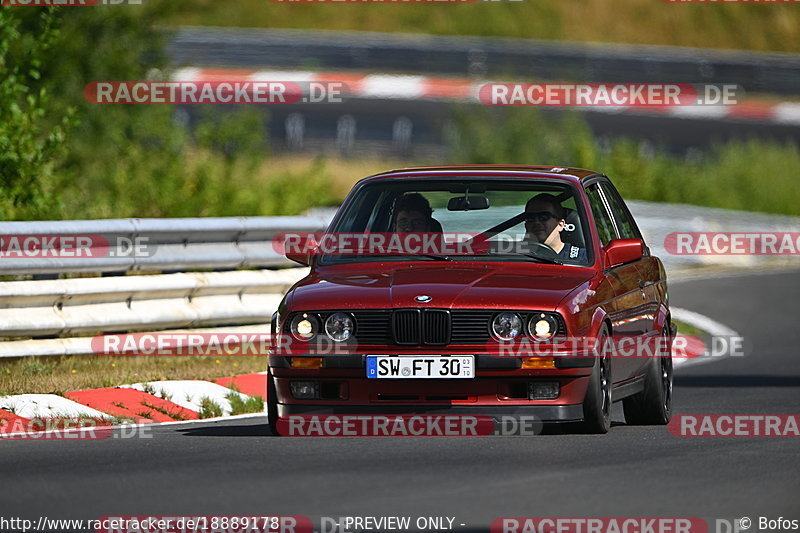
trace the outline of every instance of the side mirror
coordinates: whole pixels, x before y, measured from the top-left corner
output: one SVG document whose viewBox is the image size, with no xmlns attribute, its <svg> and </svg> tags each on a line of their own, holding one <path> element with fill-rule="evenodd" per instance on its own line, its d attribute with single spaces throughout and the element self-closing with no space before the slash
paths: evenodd
<svg viewBox="0 0 800 533">
<path fill-rule="evenodd" d="M 277 237 L 273 244 L 277 250 L 290 260 L 298 263 L 304 266 L 310 266 L 313 255 L 317 253 L 319 246 L 319 234 L 282 234 Z"/>
<path fill-rule="evenodd" d="M 310 266 L 311 260 L 310 254 L 306 253 L 296 253 L 288 252 L 284 255 L 290 260 L 298 263 L 304 266 Z"/>
<path fill-rule="evenodd" d="M 612 239 L 604 248 L 606 268 L 610 268 L 635 261 L 639 260 L 643 257 L 644 251 L 644 244 L 642 240 L 638 239 Z"/>
</svg>

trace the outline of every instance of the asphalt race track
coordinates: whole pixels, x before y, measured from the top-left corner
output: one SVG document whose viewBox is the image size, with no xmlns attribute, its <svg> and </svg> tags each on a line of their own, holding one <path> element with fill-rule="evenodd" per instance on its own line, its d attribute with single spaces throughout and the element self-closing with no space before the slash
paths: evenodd
<svg viewBox="0 0 800 533">
<path fill-rule="evenodd" d="M 800 495 L 800 441 L 792 438 L 678 438 L 662 427 L 625 427 L 620 407 L 615 413 L 616 426 L 606 436 L 556 435 L 529 437 L 435 438 L 273 438 L 261 418 L 153 428 L 153 439 L 114 439 L 102 441 L 0 441 L 1 516 L 95 519 L 107 515 L 305 515 L 318 522 L 320 516 L 455 516 L 456 531 L 481 531 L 495 518 L 506 516 L 622 517 L 627 516 L 701 517 L 706 519 L 747 517 L 797 518 Z M 672 283 L 671 303 L 708 315 L 746 336 L 747 356 L 691 366 L 677 372 L 674 397 L 676 414 L 707 413 L 747 414 L 800 413 L 800 287 L 797 272 L 756 274 Z"/>
</svg>

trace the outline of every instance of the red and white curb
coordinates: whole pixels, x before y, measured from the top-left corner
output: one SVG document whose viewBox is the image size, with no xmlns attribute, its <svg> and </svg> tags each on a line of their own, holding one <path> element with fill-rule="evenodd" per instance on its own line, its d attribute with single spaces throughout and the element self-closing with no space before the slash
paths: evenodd
<svg viewBox="0 0 800 533">
<path fill-rule="evenodd" d="M 232 410 L 229 399 L 230 395 L 237 395 L 245 401 L 257 395 L 266 400 L 266 372 L 217 379 L 213 382 L 200 380 L 184 380 L 151 382 L 115 387 L 66 392 L 63 397 L 53 394 L 26 394 L 0 397 L 0 419 L 9 423 L 0 424 L 0 436 L 34 420 L 90 418 L 96 420 L 130 419 L 139 424 L 154 424 L 214 420 L 209 418 L 200 419 L 204 399 L 210 400 L 220 407 L 223 417 L 230 417 Z M 241 416 L 265 416 L 262 412 Z"/>
<path fill-rule="evenodd" d="M 349 89 L 349 95 L 364 99 L 415 100 L 435 100 L 480 103 L 479 91 L 482 86 L 493 81 L 452 78 L 437 78 L 424 76 L 379 74 L 360 74 L 337 72 L 292 71 L 280 70 L 253 70 L 188 67 L 174 71 L 172 81 L 192 82 L 239 81 L 345 83 Z M 653 106 L 644 108 L 632 106 L 579 106 L 578 109 L 614 114 L 622 113 L 669 116 L 674 118 L 757 121 L 800 126 L 800 102 L 766 102 L 758 100 L 747 100 L 736 105 L 682 106 Z"/>
<path fill-rule="evenodd" d="M 202 404 L 205 399 L 210 400 L 220 407 L 223 415 L 231 415 L 232 409 L 228 396 L 235 395 L 246 401 L 249 397 L 226 387 L 206 381 L 187 380 L 170 381 L 143 383 L 131 385 L 125 385 L 121 388 L 130 388 L 147 393 L 151 391 L 155 396 L 168 400 L 181 407 L 190 411 L 198 412 L 202 411 Z"/>
<path fill-rule="evenodd" d="M 733 338 L 741 338 L 740 334 L 731 328 L 704 315 L 690 310 L 675 307 L 671 307 L 670 311 L 673 319 L 689 324 L 705 332 L 712 337 Z M 723 357 L 710 357 L 707 348 L 701 340 L 693 335 L 687 338 L 687 353 L 691 355 L 686 358 L 679 358 L 673 359 L 673 367 L 701 364 L 715 361 L 719 361 Z"/>
</svg>

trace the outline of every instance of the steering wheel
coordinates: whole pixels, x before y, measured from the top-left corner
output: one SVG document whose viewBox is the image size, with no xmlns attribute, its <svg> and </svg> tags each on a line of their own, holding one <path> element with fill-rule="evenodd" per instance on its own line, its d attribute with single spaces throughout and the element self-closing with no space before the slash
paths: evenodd
<svg viewBox="0 0 800 533">
<path fill-rule="evenodd" d="M 549 259 L 555 259 L 557 256 L 557 252 L 549 246 L 543 243 L 539 242 L 528 242 L 527 245 L 533 255 L 544 258 Z"/>
</svg>

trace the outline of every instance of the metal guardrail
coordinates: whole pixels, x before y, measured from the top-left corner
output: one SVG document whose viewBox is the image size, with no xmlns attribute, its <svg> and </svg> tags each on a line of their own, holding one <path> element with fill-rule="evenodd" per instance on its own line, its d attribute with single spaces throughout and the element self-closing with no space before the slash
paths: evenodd
<svg viewBox="0 0 800 533">
<path fill-rule="evenodd" d="M 61 335 L 105 331 L 144 331 L 151 329 L 198 327 L 231 324 L 237 325 L 269 321 L 282 296 L 305 270 L 295 268 L 271 271 L 267 270 L 210 273 L 183 273 L 177 274 L 7 282 L 0 283 L 0 322 L 3 336 L 30 336 Z"/>
<path fill-rule="evenodd" d="M 288 266 L 294 264 L 273 249 L 272 241 L 276 234 L 292 231 L 320 231 L 326 227 L 329 219 L 316 216 L 288 216 L 284 217 L 247 217 L 160 219 L 125 219 L 29 222 L 0 222 L 0 237 L 31 235 L 78 235 L 103 237 L 95 243 L 111 242 L 111 248 L 102 252 L 102 257 L 50 257 L 0 258 L 0 274 L 49 274 L 87 272 L 105 273 L 137 271 L 175 271 L 273 267 Z M 147 253 L 132 254 L 128 244 L 141 242 Z"/>
<path fill-rule="evenodd" d="M 313 67 L 323 69 L 350 69 L 449 74 L 466 76 L 499 78 L 512 75 L 545 81 L 640 83 L 720 83 L 739 84 L 746 91 L 792 95 L 800 94 L 800 54 L 767 53 L 646 45 L 626 45 L 501 38 L 456 37 L 415 34 L 205 27 L 181 27 L 167 44 L 172 63 L 179 66 L 270 67 Z"/>
<path fill-rule="evenodd" d="M 0 257 L 0 274 L 10 275 L 156 272 L 144 275 L 0 281 L 0 336 L 13 340 L 0 341 L 0 357 L 92 354 L 91 335 L 113 332 L 158 331 L 182 328 L 229 332 L 245 324 L 255 331 L 264 332 L 284 293 L 308 271 L 301 268 L 267 270 L 263 267 L 297 266 L 273 248 L 272 241 L 277 234 L 284 232 L 322 231 L 327 225 L 332 213 L 321 215 L 286 217 L 255 217 L 156 219 L 127 219 L 29 222 L 0 222 L 0 239 L 33 235 L 60 236 L 89 236 L 101 249 L 92 249 L 93 256 L 68 257 L 10 256 Z M 130 243 L 142 243 L 144 253 L 131 253 Z M 224 270 L 220 272 L 190 272 L 199 270 Z M 261 270 L 233 270 L 238 268 L 257 268 Z"/>
<path fill-rule="evenodd" d="M 219 331 L 229 332 L 242 331 L 268 333 L 271 318 L 285 292 L 308 272 L 304 267 L 291 269 L 128 276 L 53 280 L 0 282 L 0 336 L 32 338 L 0 342 L 0 358 L 11 357 L 92 354 L 91 335 L 114 332 L 138 332 L 186 329 L 208 332 Z M 243 324 L 253 326 L 242 329 Z"/>
</svg>

